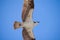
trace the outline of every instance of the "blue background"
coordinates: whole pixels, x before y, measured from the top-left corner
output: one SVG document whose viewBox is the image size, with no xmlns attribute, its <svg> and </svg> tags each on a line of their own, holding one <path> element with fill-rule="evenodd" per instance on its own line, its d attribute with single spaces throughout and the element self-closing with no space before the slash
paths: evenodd
<svg viewBox="0 0 60 40">
<path fill-rule="evenodd" d="M 34 12 L 32 13 L 34 13 L 33 16 L 33 20 L 36 21 L 40 21 L 40 22 L 37 26 L 33 27 L 35 28 L 33 29 L 36 40 L 60 40 L 60 11 L 59 13 L 60 9 L 60 0 L 34 0 L 35 6 Z M 13 29 L 14 20 L 15 21 L 17 21 L 22 22 L 22 18 L 21 17 L 23 4 L 23 0 L 0 0 L 0 40 L 22 40 L 23 39 L 22 36 L 22 28 L 20 28 L 16 30 Z"/>
</svg>

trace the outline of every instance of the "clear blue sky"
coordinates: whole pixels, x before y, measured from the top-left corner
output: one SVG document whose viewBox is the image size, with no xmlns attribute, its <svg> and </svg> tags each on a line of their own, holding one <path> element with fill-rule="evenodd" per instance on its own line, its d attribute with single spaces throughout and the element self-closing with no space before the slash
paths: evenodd
<svg viewBox="0 0 60 40">
<path fill-rule="evenodd" d="M 36 40 L 60 40 L 60 11 L 59 13 L 60 9 L 60 6 L 59 8 L 60 4 L 60 1 L 58 0 L 34 0 L 35 6 L 34 12 L 32 13 L 34 13 L 33 16 L 33 20 L 36 21 L 40 21 L 40 23 L 36 26 L 35 27 L 33 30 Z M 22 12 L 23 2 L 23 0 L 0 0 L 0 40 L 22 40 L 23 39 L 22 36 L 22 28 L 20 28 L 16 30 L 13 29 L 13 25 L 14 21 L 17 21 L 22 22 L 21 16 Z"/>
</svg>

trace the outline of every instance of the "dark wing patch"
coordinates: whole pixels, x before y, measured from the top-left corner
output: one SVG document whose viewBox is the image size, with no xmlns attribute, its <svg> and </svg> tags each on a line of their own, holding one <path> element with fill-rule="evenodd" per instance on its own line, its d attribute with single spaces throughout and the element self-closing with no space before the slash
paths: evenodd
<svg viewBox="0 0 60 40">
<path fill-rule="evenodd" d="M 35 40 L 35 38 L 31 38 L 28 33 L 26 29 L 24 28 L 23 27 L 22 36 L 23 34 L 23 39 L 26 40 Z"/>
<path fill-rule="evenodd" d="M 29 12 L 29 9 L 25 7 L 24 6 L 22 14 L 22 19 L 24 23 Z"/>
<path fill-rule="evenodd" d="M 34 8 L 34 0 L 28 0 L 28 2 L 24 1 L 24 3 L 22 13 L 22 19 L 24 23 L 26 19 L 26 18 L 29 13 L 29 10 L 33 8 Z"/>
</svg>

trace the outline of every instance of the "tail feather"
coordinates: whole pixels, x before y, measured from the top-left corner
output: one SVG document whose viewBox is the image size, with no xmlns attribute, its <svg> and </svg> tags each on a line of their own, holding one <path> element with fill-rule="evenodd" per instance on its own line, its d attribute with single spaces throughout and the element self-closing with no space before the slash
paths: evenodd
<svg viewBox="0 0 60 40">
<path fill-rule="evenodd" d="M 20 22 L 15 21 L 14 24 L 14 29 L 20 28 L 21 24 Z"/>
</svg>

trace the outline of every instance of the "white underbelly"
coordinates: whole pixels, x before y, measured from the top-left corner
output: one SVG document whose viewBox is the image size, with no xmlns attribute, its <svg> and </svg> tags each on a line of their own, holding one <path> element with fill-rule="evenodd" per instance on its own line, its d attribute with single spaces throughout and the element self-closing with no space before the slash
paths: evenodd
<svg viewBox="0 0 60 40">
<path fill-rule="evenodd" d="M 24 22 L 24 25 L 23 26 L 27 28 L 33 28 L 34 24 L 33 26 L 33 22 Z"/>
<path fill-rule="evenodd" d="M 27 27 L 33 27 L 33 20 L 31 19 L 28 20 L 28 18 L 26 22 L 24 22 L 24 26 Z"/>
</svg>

